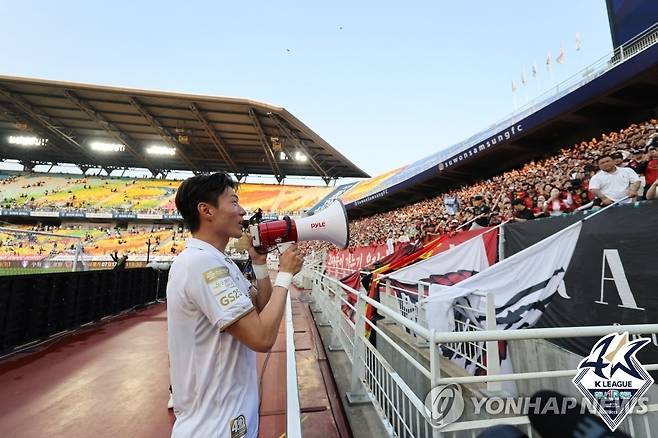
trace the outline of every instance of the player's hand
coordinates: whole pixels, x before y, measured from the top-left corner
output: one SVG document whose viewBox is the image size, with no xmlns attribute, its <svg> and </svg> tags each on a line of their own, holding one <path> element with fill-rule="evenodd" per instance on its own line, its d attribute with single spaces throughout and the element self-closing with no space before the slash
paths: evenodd
<svg viewBox="0 0 658 438">
<path fill-rule="evenodd" d="M 253 239 L 251 234 L 247 231 L 245 234 L 248 238 L 248 242 L 247 251 L 254 265 L 265 265 L 267 262 L 267 254 L 262 254 L 257 251 L 256 250 L 253 245 Z"/>
<path fill-rule="evenodd" d="M 301 269 L 304 261 L 302 256 L 296 244 L 291 246 L 280 256 L 279 261 L 279 271 L 294 274 L 298 273 Z"/>
</svg>

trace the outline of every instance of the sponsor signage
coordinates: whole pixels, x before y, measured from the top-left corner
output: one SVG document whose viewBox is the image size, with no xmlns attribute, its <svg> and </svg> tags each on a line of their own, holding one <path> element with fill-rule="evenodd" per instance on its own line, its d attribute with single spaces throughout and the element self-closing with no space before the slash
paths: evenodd
<svg viewBox="0 0 658 438">
<path fill-rule="evenodd" d="M 501 145 L 509 141 L 523 131 L 523 125 L 518 123 L 490 137 L 476 145 L 473 146 L 466 149 L 446 160 L 445 160 L 438 164 L 438 170 L 441 171 L 471 157 L 476 156 L 481 152 L 491 149 L 497 145 Z"/>
<path fill-rule="evenodd" d="M 358 183 L 355 182 L 339 186 L 328 195 L 320 201 L 307 212 L 311 214 L 320 210 L 323 210 L 334 202 L 334 200 L 338 199 L 350 189 Z"/>
<path fill-rule="evenodd" d="M 29 210 L 9 209 L 2 209 L 2 214 L 5 216 L 29 216 L 30 214 Z"/>
<path fill-rule="evenodd" d="M 115 219 L 137 219 L 137 214 L 133 213 L 113 213 L 112 216 Z"/>
<path fill-rule="evenodd" d="M 61 212 L 57 211 L 42 211 L 36 210 L 38 211 L 34 211 L 30 212 L 30 216 L 35 217 L 59 217 Z"/>
<path fill-rule="evenodd" d="M 85 218 L 87 214 L 83 211 L 64 211 L 59 213 L 59 216 L 63 218 Z"/>
<path fill-rule="evenodd" d="M 86 218 L 95 219 L 99 219 L 97 218 L 104 219 L 111 219 L 113 214 L 109 213 L 102 213 L 97 212 L 93 213 L 88 211 L 85 215 Z"/>
<path fill-rule="evenodd" d="M 162 214 L 142 213 L 138 213 L 137 215 L 137 219 L 159 220 L 163 219 L 163 215 Z"/>
</svg>

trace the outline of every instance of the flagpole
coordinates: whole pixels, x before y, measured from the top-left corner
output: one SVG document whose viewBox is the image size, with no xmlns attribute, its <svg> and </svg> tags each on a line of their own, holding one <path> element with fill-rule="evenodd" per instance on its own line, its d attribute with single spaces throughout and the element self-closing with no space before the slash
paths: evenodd
<svg viewBox="0 0 658 438">
<path fill-rule="evenodd" d="M 598 210 L 589 215 L 581 220 L 583 222 L 590 219 L 600 213 L 615 205 L 619 204 L 620 202 L 624 201 L 630 197 L 626 196 L 614 202 L 613 203 Z"/>
</svg>

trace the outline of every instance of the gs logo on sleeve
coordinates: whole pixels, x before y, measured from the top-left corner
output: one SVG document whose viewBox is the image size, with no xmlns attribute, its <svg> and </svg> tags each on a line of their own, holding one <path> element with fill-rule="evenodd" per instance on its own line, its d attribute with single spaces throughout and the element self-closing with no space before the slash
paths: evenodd
<svg viewBox="0 0 658 438">
<path fill-rule="evenodd" d="M 235 282 L 230 275 L 228 267 L 218 267 L 207 271 L 203 275 L 204 279 L 208 285 L 213 295 L 222 309 L 226 310 L 240 297 L 241 293 Z"/>
<path fill-rule="evenodd" d="M 246 419 L 244 415 L 240 415 L 232 420 L 230 420 L 230 424 L 231 438 L 240 438 L 246 435 L 247 431 L 247 426 Z"/>
</svg>

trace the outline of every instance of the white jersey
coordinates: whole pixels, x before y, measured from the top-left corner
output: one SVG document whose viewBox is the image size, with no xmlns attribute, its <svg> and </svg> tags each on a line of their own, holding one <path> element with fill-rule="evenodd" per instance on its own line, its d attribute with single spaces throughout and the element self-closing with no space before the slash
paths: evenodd
<svg viewBox="0 0 658 438">
<path fill-rule="evenodd" d="M 615 171 L 611 173 L 605 172 L 601 170 L 592 177 L 589 184 L 589 189 L 599 189 L 605 196 L 614 201 L 622 199 L 627 195 L 630 185 L 640 181 L 639 177 L 634 170 L 630 168 L 620 167 L 616 167 Z M 621 203 L 628 203 L 632 202 L 629 198 Z"/>
<path fill-rule="evenodd" d="M 258 437 L 258 397 L 256 353 L 222 330 L 252 311 L 254 307 L 249 297 L 250 285 L 233 261 L 211 245 L 198 239 L 190 238 L 185 249 L 174 261 L 170 269 L 167 290 L 168 343 L 174 410 L 176 417 L 172 432 L 173 438 L 204 437 L 229 438 Z"/>
</svg>

